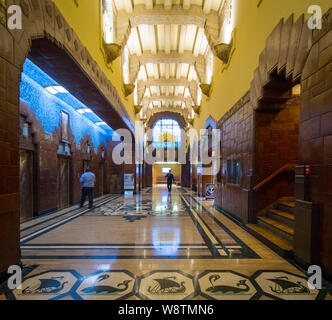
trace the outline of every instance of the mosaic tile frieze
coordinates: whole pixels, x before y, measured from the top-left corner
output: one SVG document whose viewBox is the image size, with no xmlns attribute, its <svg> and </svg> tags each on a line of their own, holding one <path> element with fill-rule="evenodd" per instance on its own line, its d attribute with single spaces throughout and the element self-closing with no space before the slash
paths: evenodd
<svg viewBox="0 0 332 320">
<path fill-rule="evenodd" d="M 0 294 L 4 294 L 8 300 L 57 300 L 68 298 L 79 300 L 125 300 L 134 297 L 144 300 L 189 300 L 200 297 L 209 300 L 258 300 L 262 299 L 283 300 L 323 300 L 328 297 L 328 291 L 331 286 L 324 280 L 324 288 L 320 290 L 309 288 L 306 275 L 295 274 L 282 270 L 260 270 L 249 276 L 230 270 L 207 270 L 194 276 L 179 270 L 157 270 L 138 276 L 126 270 L 112 270 L 106 271 L 102 270 L 83 276 L 75 270 L 49 270 L 33 274 L 38 266 L 26 269 L 29 273 L 25 275 L 21 288 L 12 291 L 3 289 L 5 284 L 0 286 Z"/>
</svg>

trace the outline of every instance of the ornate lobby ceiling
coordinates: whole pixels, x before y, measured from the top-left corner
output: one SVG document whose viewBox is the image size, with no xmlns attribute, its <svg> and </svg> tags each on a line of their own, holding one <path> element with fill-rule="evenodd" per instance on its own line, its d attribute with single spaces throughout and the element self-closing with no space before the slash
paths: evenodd
<svg viewBox="0 0 332 320">
<path fill-rule="evenodd" d="M 213 56 L 216 52 L 215 47 L 222 42 L 222 30 L 225 25 L 225 20 L 231 15 L 232 7 L 232 0 L 104 0 L 104 11 L 112 12 L 114 19 L 110 25 L 109 31 L 114 25 L 114 31 L 105 37 L 106 43 L 111 44 L 116 43 L 122 50 L 123 58 L 124 82 L 129 91 L 134 89 L 134 100 L 136 111 L 140 113 L 141 118 L 149 119 L 155 112 L 170 111 L 181 113 L 189 122 L 198 113 L 203 94 L 209 95 L 209 91 L 212 79 L 213 67 Z"/>
</svg>

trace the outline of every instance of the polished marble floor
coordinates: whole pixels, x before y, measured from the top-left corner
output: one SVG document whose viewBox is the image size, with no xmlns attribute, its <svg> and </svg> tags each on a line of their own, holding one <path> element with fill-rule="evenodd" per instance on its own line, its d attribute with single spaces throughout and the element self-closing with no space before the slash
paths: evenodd
<svg viewBox="0 0 332 320">
<path fill-rule="evenodd" d="M 253 237 L 242 228 L 213 207 L 213 202 L 201 199 L 188 189 L 176 188 L 169 194 L 165 185 L 160 185 L 153 188 L 147 188 L 139 194 L 129 197 L 115 195 L 99 198 L 94 209 L 73 207 L 26 222 L 21 225 L 21 247 L 24 270 L 24 281 L 20 290 L 6 291 L 4 284 L 0 290 L 0 299 L 35 299 L 39 300 L 60 299 L 154 299 L 197 299 L 247 300 L 252 299 L 292 299 L 307 300 L 332 298 L 327 290 L 312 290 L 308 287 L 305 274 L 298 268 L 279 256 Z"/>
</svg>

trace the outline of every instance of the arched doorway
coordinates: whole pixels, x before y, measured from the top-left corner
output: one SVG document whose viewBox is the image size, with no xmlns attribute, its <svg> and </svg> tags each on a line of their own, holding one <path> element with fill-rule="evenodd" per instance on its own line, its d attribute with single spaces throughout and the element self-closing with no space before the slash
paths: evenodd
<svg viewBox="0 0 332 320">
<path fill-rule="evenodd" d="M 165 177 L 167 173 L 171 170 L 174 176 L 176 184 L 180 184 L 181 180 L 181 165 L 178 161 L 178 151 L 180 146 L 182 142 L 181 132 L 181 128 L 179 122 L 172 118 L 162 118 L 157 120 L 152 128 L 153 132 L 153 143 L 157 153 L 161 154 L 163 159 L 153 165 L 153 184 L 164 184 L 167 182 Z"/>
<path fill-rule="evenodd" d="M 104 120 L 115 130 L 122 128 L 128 128 L 134 133 L 134 127 L 115 89 L 108 79 L 61 14 L 60 11 L 52 1 L 34 1 L 34 5 L 25 6 L 22 30 L 9 30 L 0 22 L 1 33 L 0 54 L 0 68 L 4 76 L 0 84 L 1 88 L 5 94 L 1 100 L 0 117 L 0 129 L 3 140 L 2 149 L 4 164 L 0 164 L 3 173 L 2 178 L 5 184 L 11 185 L 2 194 L 1 203 L 6 203 L 5 210 L 0 216 L 0 230 L 6 242 L 6 246 L 0 250 L 0 255 L 4 257 L 0 263 L 0 273 L 10 265 L 18 264 L 20 260 L 19 239 L 20 226 L 19 203 L 20 193 L 19 176 L 20 172 L 19 115 L 20 77 L 23 65 L 27 57 L 47 73 L 56 81 L 61 83 L 78 99 L 86 104 L 90 105 L 104 115 Z M 52 203 L 54 210 L 56 205 L 56 199 L 52 196 Z M 11 225 L 11 232 L 1 227 Z M 12 167 L 8 171 L 2 167 Z M 52 179 L 56 173 L 52 171 Z M 3 137 L 2 132 L 7 133 Z M 43 199 L 44 202 L 49 199 Z"/>
</svg>

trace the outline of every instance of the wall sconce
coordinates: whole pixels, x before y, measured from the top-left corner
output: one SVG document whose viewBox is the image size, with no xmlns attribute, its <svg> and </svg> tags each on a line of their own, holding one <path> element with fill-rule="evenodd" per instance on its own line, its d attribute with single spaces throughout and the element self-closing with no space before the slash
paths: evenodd
<svg viewBox="0 0 332 320">
<path fill-rule="evenodd" d="M 208 97 L 212 96 L 211 95 L 212 87 L 210 83 L 210 85 L 208 84 L 201 84 L 200 87 L 202 91 L 202 93 Z"/>
<path fill-rule="evenodd" d="M 127 97 L 133 93 L 135 88 L 135 85 L 131 84 L 124 84 L 124 89 L 125 97 Z"/>
<path fill-rule="evenodd" d="M 224 64 L 228 64 L 233 53 L 235 48 L 234 43 L 235 45 L 235 28 L 232 33 L 231 40 L 229 44 L 222 43 L 215 46 L 214 48 L 215 54 Z"/>
<path fill-rule="evenodd" d="M 198 115 L 200 115 L 201 107 L 202 106 L 195 106 L 197 105 L 193 106 L 193 108 L 194 112 Z"/>
<path fill-rule="evenodd" d="M 141 113 L 139 112 L 141 111 L 143 106 L 139 105 L 136 105 L 134 106 L 135 114 Z M 144 123 L 144 120 L 143 121 Z"/>
<path fill-rule="evenodd" d="M 122 49 L 123 48 L 119 45 L 115 43 L 106 44 L 106 43 L 103 39 L 103 48 L 105 53 L 105 57 L 108 65 L 109 64 L 110 64 L 121 55 Z"/>
</svg>

